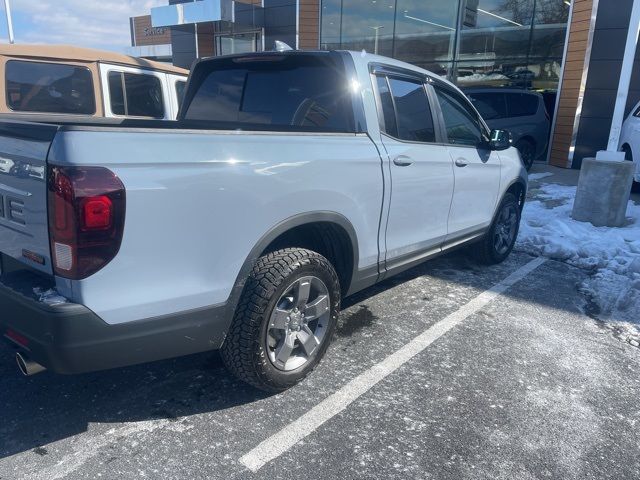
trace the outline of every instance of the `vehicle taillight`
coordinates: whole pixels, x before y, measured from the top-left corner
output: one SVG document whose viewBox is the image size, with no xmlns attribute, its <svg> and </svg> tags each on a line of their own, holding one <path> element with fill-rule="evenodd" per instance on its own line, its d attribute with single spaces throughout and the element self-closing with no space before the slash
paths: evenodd
<svg viewBox="0 0 640 480">
<path fill-rule="evenodd" d="M 100 167 L 54 167 L 49 170 L 48 184 L 49 228 L 54 271 L 59 276 L 71 279 L 83 279 L 95 273 L 109 263 L 118 253 L 122 239 L 124 227 L 126 199 L 124 186 L 118 177 L 108 169 Z"/>
</svg>

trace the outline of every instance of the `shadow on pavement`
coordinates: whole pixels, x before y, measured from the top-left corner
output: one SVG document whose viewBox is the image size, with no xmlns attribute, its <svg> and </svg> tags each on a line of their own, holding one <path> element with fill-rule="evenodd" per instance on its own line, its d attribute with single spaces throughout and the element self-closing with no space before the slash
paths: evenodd
<svg viewBox="0 0 640 480">
<path fill-rule="evenodd" d="M 11 346 L 0 342 L 0 407 L 3 411 L 0 426 L 0 458 L 31 450 L 40 455 L 46 454 L 45 445 L 86 431 L 90 423 L 112 423 L 133 422 L 164 418 L 173 419 L 222 410 L 263 399 L 269 396 L 238 381 L 227 373 L 218 354 L 213 352 L 119 369 L 74 376 L 63 376 L 46 372 L 26 379 L 19 373 L 14 360 L 15 351 Z M 479 265 L 463 253 L 455 253 L 424 264 L 346 299 L 342 308 L 357 307 L 343 314 L 337 332 L 337 337 L 348 337 L 381 320 L 367 306 L 358 304 L 373 296 L 386 292 L 400 284 L 419 277 L 435 277 L 483 291 L 502 280 L 512 272 L 533 258 L 522 254 L 514 255 L 502 265 L 487 267 Z M 549 272 L 545 279 L 537 280 L 535 271 L 528 280 L 534 288 L 548 288 Z M 536 295 L 535 301 L 544 303 L 544 296 Z M 559 304 L 549 294 L 549 303 Z M 567 309 L 576 310 L 576 305 L 567 305 Z"/>
</svg>

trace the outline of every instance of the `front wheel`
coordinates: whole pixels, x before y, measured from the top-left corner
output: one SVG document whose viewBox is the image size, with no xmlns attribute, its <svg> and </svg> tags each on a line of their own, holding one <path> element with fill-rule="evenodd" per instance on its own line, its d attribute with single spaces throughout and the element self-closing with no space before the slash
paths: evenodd
<svg viewBox="0 0 640 480">
<path fill-rule="evenodd" d="M 283 391 L 304 379 L 317 365 L 326 351 L 335 328 L 339 311 L 341 295 L 339 280 L 335 270 L 329 261 L 318 253 L 306 249 L 290 248 L 267 254 L 257 261 L 248 279 L 221 353 L 227 368 L 240 379 L 260 389 L 271 392 Z"/>
<path fill-rule="evenodd" d="M 516 198 L 512 193 L 506 193 L 502 201 L 492 224 L 488 232 L 482 240 L 475 246 L 473 251 L 476 257 L 481 263 L 488 264 L 495 264 L 503 262 L 509 255 L 514 247 L 518 232 L 521 216 L 520 208 Z"/>
</svg>

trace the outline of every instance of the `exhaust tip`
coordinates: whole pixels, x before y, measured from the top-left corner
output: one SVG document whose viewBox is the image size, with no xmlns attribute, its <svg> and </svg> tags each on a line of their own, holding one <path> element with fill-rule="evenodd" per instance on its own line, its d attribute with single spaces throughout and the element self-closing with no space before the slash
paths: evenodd
<svg viewBox="0 0 640 480">
<path fill-rule="evenodd" d="M 23 375 L 27 376 L 31 376 L 46 370 L 46 368 L 38 363 L 33 361 L 25 355 L 21 353 L 16 353 L 16 361 L 19 369 Z"/>
</svg>

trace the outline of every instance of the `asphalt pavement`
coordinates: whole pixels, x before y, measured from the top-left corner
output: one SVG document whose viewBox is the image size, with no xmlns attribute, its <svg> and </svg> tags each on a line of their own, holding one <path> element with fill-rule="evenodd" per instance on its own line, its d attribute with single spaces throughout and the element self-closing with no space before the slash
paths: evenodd
<svg viewBox="0 0 640 480">
<path fill-rule="evenodd" d="M 640 349 L 619 341 L 593 317 L 577 288 L 587 273 L 555 261 L 542 262 L 517 252 L 499 266 L 482 267 L 460 252 L 425 264 L 346 300 L 335 339 L 320 367 L 304 383 L 284 393 L 270 396 L 242 384 L 226 373 L 216 352 L 128 368 L 68 377 L 46 372 L 26 379 L 17 372 L 11 346 L 0 344 L 0 479 L 93 479 L 97 478 L 210 479 L 629 479 L 640 478 Z"/>
</svg>

